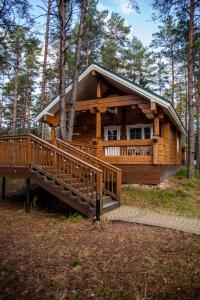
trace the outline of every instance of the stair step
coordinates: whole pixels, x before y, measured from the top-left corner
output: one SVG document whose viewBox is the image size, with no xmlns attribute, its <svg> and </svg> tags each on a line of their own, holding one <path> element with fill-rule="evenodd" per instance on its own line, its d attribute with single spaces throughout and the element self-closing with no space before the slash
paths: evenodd
<svg viewBox="0 0 200 300">
<path fill-rule="evenodd" d="M 108 201 L 110 202 L 103 203 L 103 208 L 107 208 L 117 204 L 117 201 L 113 200 Z"/>
</svg>

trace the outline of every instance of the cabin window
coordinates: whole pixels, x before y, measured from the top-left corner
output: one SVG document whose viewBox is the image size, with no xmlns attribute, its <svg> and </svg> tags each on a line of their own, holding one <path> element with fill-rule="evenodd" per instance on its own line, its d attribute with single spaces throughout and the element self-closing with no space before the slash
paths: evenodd
<svg viewBox="0 0 200 300">
<path fill-rule="evenodd" d="M 130 138 L 128 139 L 142 139 L 142 128 L 130 128 L 129 132 Z"/>
<path fill-rule="evenodd" d="M 145 125 L 147 124 L 139 124 L 135 125 L 131 125 L 126 127 L 127 137 L 128 140 L 133 139 L 151 139 L 152 137 L 152 126 L 151 124 Z"/>
<path fill-rule="evenodd" d="M 120 126 L 114 126 L 112 127 L 105 127 L 104 130 L 104 139 L 107 140 L 120 140 Z"/>
</svg>

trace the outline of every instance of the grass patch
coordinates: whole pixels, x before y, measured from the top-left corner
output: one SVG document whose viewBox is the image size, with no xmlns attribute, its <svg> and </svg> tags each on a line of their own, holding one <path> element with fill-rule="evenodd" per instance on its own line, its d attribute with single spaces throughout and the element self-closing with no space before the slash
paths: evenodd
<svg viewBox="0 0 200 300">
<path fill-rule="evenodd" d="M 164 188 L 158 187 L 150 187 L 145 188 L 138 186 L 137 187 L 133 185 L 123 187 L 122 192 L 122 204 L 136 206 L 153 209 L 159 211 L 166 211 L 182 215 L 196 218 L 200 218 L 200 173 L 195 169 L 195 175 L 193 179 L 187 179 L 187 171 L 184 166 L 176 175 L 170 179 L 171 183 L 169 187 Z"/>
</svg>

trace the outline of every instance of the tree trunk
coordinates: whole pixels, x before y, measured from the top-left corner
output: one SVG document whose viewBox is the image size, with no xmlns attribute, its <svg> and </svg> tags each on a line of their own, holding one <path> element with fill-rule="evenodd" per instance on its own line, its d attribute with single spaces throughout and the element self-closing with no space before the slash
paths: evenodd
<svg viewBox="0 0 200 300">
<path fill-rule="evenodd" d="M 172 58 L 171 62 L 171 66 L 172 70 L 171 68 L 172 83 L 172 90 L 171 88 L 172 92 L 172 104 L 174 107 L 175 101 L 175 79 L 174 64 L 174 59 L 173 54 L 171 54 Z M 173 50 L 170 51 L 173 52 Z"/>
<path fill-rule="evenodd" d="M 199 71 L 197 75 L 196 90 L 196 120 L 197 124 L 196 129 L 197 127 L 197 134 L 196 132 L 197 140 L 196 148 L 197 162 L 196 167 L 199 171 L 200 169 L 200 73 Z"/>
<path fill-rule="evenodd" d="M 190 0 L 189 25 L 188 49 L 188 167 L 187 174 L 188 178 L 192 178 L 194 175 L 194 103 L 193 98 L 194 86 L 193 82 L 194 70 L 193 45 L 193 42 L 194 12 L 195 5 L 194 0 Z"/>
<path fill-rule="evenodd" d="M 72 140 L 73 131 L 74 127 L 75 110 L 77 94 L 78 79 L 80 72 L 80 54 L 81 50 L 82 38 L 84 30 L 84 26 L 86 11 L 87 0 L 82 0 L 81 2 L 82 6 L 81 13 L 79 28 L 77 43 L 77 45 L 75 59 L 74 71 L 73 78 L 72 90 L 70 102 L 70 108 L 67 119 L 67 138 L 68 140 Z"/>
<path fill-rule="evenodd" d="M 47 82 L 47 65 L 48 51 L 49 37 L 49 33 L 50 17 L 52 0 L 48 0 L 47 17 L 46 24 L 45 39 L 44 52 L 43 69 L 42 73 L 41 92 L 41 101 L 40 110 L 42 111 L 44 108 L 47 102 L 46 86 Z M 40 123 L 39 130 L 39 134 L 41 135 L 44 127 L 42 123 Z"/>
<path fill-rule="evenodd" d="M 60 70 L 59 75 L 60 73 L 59 84 L 60 104 L 60 130 L 62 140 L 67 138 L 66 121 L 66 107 L 65 98 L 66 78 L 65 64 L 66 52 L 65 54 L 66 48 L 66 16 L 67 0 L 57 0 L 58 9 L 60 25 L 60 63 L 59 68 Z"/>
<path fill-rule="evenodd" d="M 26 134 L 29 133 L 30 125 L 30 109 L 31 97 L 31 93 L 30 80 L 28 80 L 28 85 L 26 90 L 24 106 L 24 128 L 23 132 Z"/>
<path fill-rule="evenodd" d="M 16 59 L 15 77 L 14 84 L 14 89 L 13 102 L 13 106 L 12 123 L 12 134 L 15 135 L 16 133 L 17 114 L 17 110 L 18 94 L 18 88 L 19 72 L 19 54 L 17 54 Z"/>
</svg>

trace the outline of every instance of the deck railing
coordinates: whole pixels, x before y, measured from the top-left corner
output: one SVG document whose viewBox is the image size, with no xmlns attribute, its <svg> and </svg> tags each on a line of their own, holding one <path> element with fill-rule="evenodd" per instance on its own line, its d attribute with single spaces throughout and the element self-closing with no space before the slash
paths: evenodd
<svg viewBox="0 0 200 300">
<path fill-rule="evenodd" d="M 103 155 L 106 156 L 131 156 L 129 157 L 136 156 L 152 156 L 153 154 L 152 140 L 121 140 L 119 141 L 103 141 L 102 140 L 101 145 L 103 148 Z"/>
<path fill-rule="evenodd" d="M 58 139 L 56 139 L 55 144 L 57 147 L 86 162 L 91 165 L 95 166 L 97 168 L 102 170 L 103 172 L 103 182 L 104 194 L 108 194 L 110 195 L 118 201 L 120 201 L 121 193 L 121 171 L 120 169 L 105 162 L 83 151 L 68 143 Z"/>
<path fill-rule="evenodd" d="M 72 156 L 70 153 L 67 153 L 33 135 L 28 135 L 26 136 L 16 136 L 0 137 L 0 165 L 13 166 L 33 167 L 50 178 L 57 182 L 85 200 L 95 205 L 96 198 L 100 199 L 101 212 L 102 210 L 102 193 L 103 171 L 94 166 L 89 164 L 85 161 L 81 160 L 77 157 Z"/>
<path fill-rule="evenodd" d="M 27 140 L 27 136 L 25 135 L 21 135 L 19 136 L 4 136 L 0 137 L 0 164 L 2 165 L 6 165 L 25 166 L 27 163 L 28 158 L 28 154 L 27 149 L 28 151 L 27 144 L 28 146 Z"/>
</svg>

